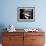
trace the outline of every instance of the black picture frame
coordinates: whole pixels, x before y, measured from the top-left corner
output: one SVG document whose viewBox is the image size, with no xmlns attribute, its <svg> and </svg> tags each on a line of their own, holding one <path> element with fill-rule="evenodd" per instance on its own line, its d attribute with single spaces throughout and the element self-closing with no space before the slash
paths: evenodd
<svg viewBox="0 0 46 46">
<path fill-rule="evenodd" d="M 34 22 L 35 20 L 35 7 L 18 7 L 17 10 L 17 21 L 20 22 Z"/>
</svg>

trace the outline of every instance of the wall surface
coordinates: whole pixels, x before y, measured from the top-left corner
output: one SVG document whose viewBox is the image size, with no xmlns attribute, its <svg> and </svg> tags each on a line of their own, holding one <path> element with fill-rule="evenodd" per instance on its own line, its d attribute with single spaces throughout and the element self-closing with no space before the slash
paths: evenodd
<svg viewBox="0 0 46 46">
<path fill-rule="evenodd" d="M 0 0 L 0 25 L 1 29 L 3 26 L 3 28 L 9 26 L 7 25 L 12 24 L 16 27 L 14 28 L 21 28 L 19 29 L 28 28 L 35 28 L 39 27 L 44 29 L 45 27 L 46 29 L 46 7 L 45 3 L 46 5 L 46 0 Z M 17 7 L 35 7 L 35 22 L 18 22 L 17 19 Z"/>
</svg>

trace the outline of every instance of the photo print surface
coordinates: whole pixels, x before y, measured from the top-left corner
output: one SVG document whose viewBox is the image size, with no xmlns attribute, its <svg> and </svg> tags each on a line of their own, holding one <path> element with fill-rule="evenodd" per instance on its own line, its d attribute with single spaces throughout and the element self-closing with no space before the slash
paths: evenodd
<svg viewBox="0 0 46 46">
<path fill-rule="evenodd" d="M 34 21 L 35 19 L 35 11 L 34 13 L 35 9 L 34 7 L 18 7 L 17 11 L 18 9 L 17 13 L 19 14 L 17 15 L 18 21 L 28 21 L 26 22 L 30 21 Z"/>
</svg>

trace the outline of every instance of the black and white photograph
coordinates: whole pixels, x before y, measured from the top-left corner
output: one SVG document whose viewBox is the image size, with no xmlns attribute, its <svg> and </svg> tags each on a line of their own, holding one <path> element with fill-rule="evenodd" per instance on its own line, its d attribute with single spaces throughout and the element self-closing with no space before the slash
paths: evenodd
<svg viewBox="0 0 46 46">
<path fill-rule="evenodd" d="M 31 21 L 35 21 L 35 7 L 18 7 L 17 10 L 17 20 L 20 21 L 28 21 L 26 22 Z"/>
</svg>

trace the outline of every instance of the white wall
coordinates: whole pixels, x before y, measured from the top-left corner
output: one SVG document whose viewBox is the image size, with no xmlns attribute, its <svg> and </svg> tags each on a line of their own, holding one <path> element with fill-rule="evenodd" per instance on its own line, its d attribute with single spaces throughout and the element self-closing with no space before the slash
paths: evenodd
<svg viewBox="0 0 46 46">
<path fill-rule="evenodd" d="M 17 28 L 23 29 L 24 28 L 34 28 L 41 27 L 46 29 L 46 0 L 0 0 L 0 25 L 3 24 L 6 26 L 10 24 L 12 24 Z M 17 19 L 17 7 L 35 7 L 35 22 L 18 22 Z"/>
</svg>

